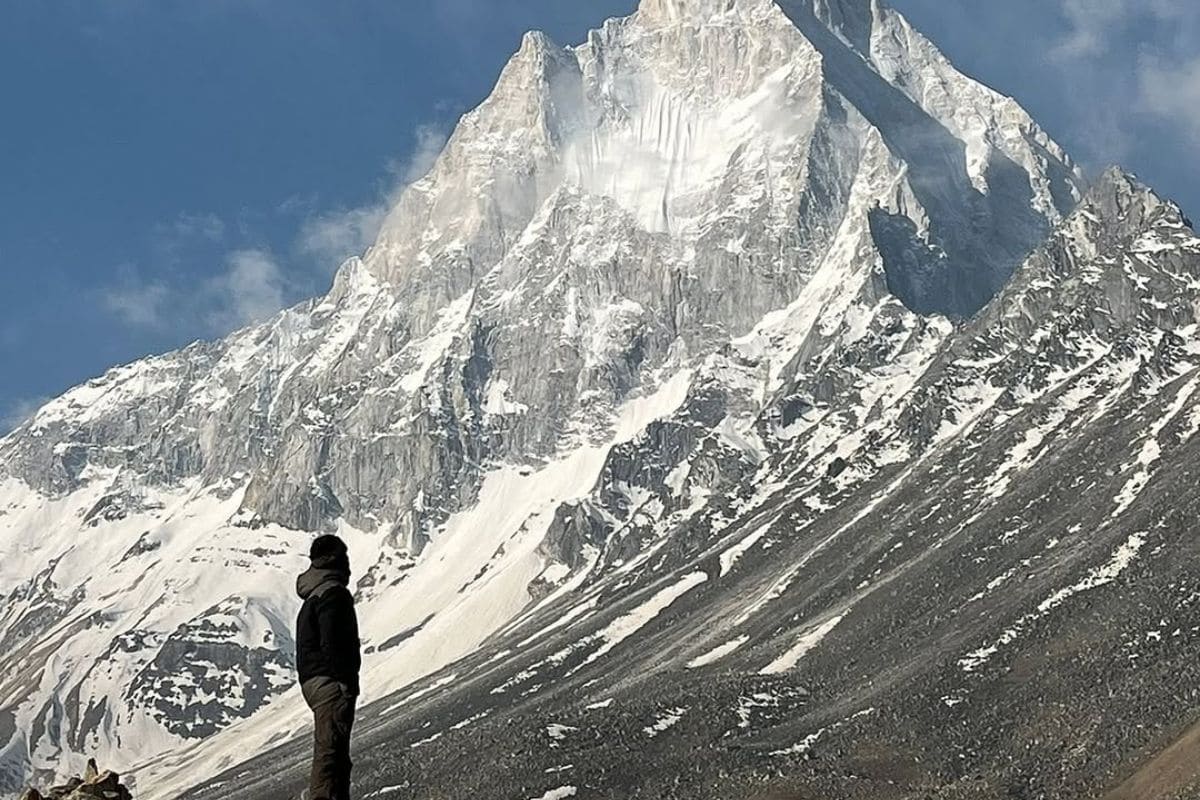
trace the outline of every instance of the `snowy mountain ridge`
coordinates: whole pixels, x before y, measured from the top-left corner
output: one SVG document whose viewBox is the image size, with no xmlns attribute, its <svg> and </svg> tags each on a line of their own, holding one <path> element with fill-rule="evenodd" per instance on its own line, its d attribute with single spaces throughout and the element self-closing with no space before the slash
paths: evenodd
<svg viewBox="0 0 1200 800">
<path fill-rule="evenodd" d="M 227 338 L 119 368 L 62 396 L 0 442 L 0 647 L 13 654 L 0 680 L 0 769 L 9 788 L 42 771 L 73 772 L 85 754 L 137 772 L 155 796 L 172 796 L 263 748 L 293 741 L 305 713 L 291 684 L 291 583 L 313 530 L 338 530 L 353 550 L 371 701 L 428 678 L 429 685 L 383 700 L 374 713 L 398 706 L 415 715 L 444 694 L 469 705 L 481 680 L 489 698 L 539 698 L 528 682 L 545 671 L 564 687 L 629 650 L 695 596 L 749 580 L 759 600 L 736 608 L 723 601 L 672 629 L 672 650 L 647 676 L 755 659 L 747 674 L 790 675 L 878 593 L 935 554 L 880 582 L 798 593 L 811 565 L 888 504 L 974 436 L 1025 436 L 970 494 L 980 517 L 945 530 L 953 540 L 1018 493 L 1044 442 L 1105 417 L 1152 363 L 1159 388 L 1188 373 L 1196 241 L 1179 211 L 1119 173 L 1107 174 L 1080 207 L 1082 179 L 1068 158 L 1015 103 L 961 75 L 897 13 L 875 0 L 646 0 L 632 17 L 610 21 L 573 49 L 530 33 L 485 102 L 463 118 L 431 172 L 402 195 L 371 250 L 341 267 L 329 294 Z M 825 597 L 805 632 L 762 628 L 782 602 L 797 615 Z M 1136 507 L 1158 461 L 1146 444 L 1147 470 L 1131 475 L 1126 509 Z M 1069 396 L 1026 427 L 1024 407 L 1047 403 L 1051 387 Z M 985 663 L 1001 649 L 981 640 L 954 657 Z M 1126 538 L 1123 564 L 1138 557 L 1148 540 Z M 646 724 L 664 742 L 677 729 L 656 717 Z M 795 524 L 789 539 L 779 532 L 784 506 Z M 1110 583 L 1125 567 L 1099 572 L 1092 584 Z M 1020 619 L 1008 643 L 1039 621 Z M 768 544 L 786 560 L 763 560 Z M 1085 425 L 1074 416 L 1095 402 Z"/>
</svg>

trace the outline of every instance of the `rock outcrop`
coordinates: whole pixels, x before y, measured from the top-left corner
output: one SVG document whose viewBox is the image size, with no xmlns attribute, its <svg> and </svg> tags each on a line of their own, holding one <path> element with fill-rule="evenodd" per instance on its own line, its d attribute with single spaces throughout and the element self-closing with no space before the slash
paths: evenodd
<svg viewBox="0 0 1200 800">
<path fill-rule="evenodd" d="M 97 767 L 95 760 L 89 760 L 83 776 L 72 778 L 64 784 L 52 787 L 43 794 L 34 788 L 29 788 L 21 796 L 21 800 L 133 800 L 133 795 L 125 785 L 121 783 L 119 775 L 112 771 L 100 771 Z"/>
</svg>

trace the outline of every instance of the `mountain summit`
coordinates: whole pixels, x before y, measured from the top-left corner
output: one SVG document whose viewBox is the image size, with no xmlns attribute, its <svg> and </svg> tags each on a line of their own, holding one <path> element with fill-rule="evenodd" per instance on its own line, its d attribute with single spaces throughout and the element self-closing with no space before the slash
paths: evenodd
<svg viewBox="0 0 1200 800">
<path fill-rule="evenodd" d="M 921 309 L 967 316 L 988 300 L 1027 251 L 1078 198 L 1078 176 L 1061 150 L 1012 102 L 963 77 L 899 15 L 875 2 L 798 3 L 764 0 L 646 0 L 635 16 L 610 22 L 576 48 L 562 49 L 543 36 L 531 34 L 503 74 L 492 97 L 464 119 L 432 173 L 402 199 L 367 261 L 376 275 L 426 285 L 433 268 L 441 278 L 452 261 L 456 292 L 476 285 L 475 266 L 502 259 L 549 198 L 566 186 L 612 201 L 645 231 L 693 240 L 719 227 L 723 200 L 737 199 L 785 227 L 800 201 L 822 209 L 843 207 L 854 177 L 869 166 L 889 174 L 874 191 L 881 207 L 872 220 L 885 247 L 892 287 Z"/>
<path fill-rule="evenodd" d="M 1105 775 L 1087 755 L 1149 748 L 1183 713 L 1156 716 L 1120 743 L 1095 728 L 1074 773 L 1045 773 L 1061 730 L 1081 731 L 1092 700 L 1100 666 L 1077 655 L 1133 653 L 1163 672 L 1188 651 L 1157 656 L 1129 639 L 1139 622 L 1130 603 L 1075 605 L 1075 596 L 1129 596 L 1158 608 L 1182 576 L 1180 520 L 1152 503 L 1179 486 L 1194 427 L 1197 240 L 1177 209 L 1117 171 L 1086 195 L 1074 164 L 1016 103 L 962 75 L 897 13 L 876 0 L 646 0 L 633 16 L 609 21 L 574 48 L 529 33 L 486 100 L 462 119 L 430 172 L 401 195 L 372 248 L 342 266 L 329 293 L 225 339 L 117 368 L 53 401 L 0 443 L 0 649 L 10 654 L 0 685 L 0 768 L 9 787 L 38 772 L 71 773 L 85 753 L 136 773 L 151 796 L 171 796 L 231 768 L 205 798 L 286 794 L 302 710 L 293 686 L 292 581 L 313 531 L 338 530 L 354 551 L 369 695 L 370 778 L 382 792 L 398 753 L 417 754 L 423 781 L 458 797 L 491 785 L 517 798 L 588 785 L 602 795 L 724 797 L 787 767 L 822 791 L 849 792 L 837 776 L 870 770 L 916 788 L 981 778 L 1077 788 Z M 1167 692 L 1118 669 L 1110 678 L 1154 699 Z M 490 746 L 532 756 L 477 770 Z M 1008 705 L 994 702 L 1009 670 L 1026 677 Z M 801 768 L 809 752 L 830 741 L 829 770 Z M 261 769 L 234 768 L 249 753 L 275 747 Z M 632 740 L 646 745 L 633 760 L 612 748 Z M 1027 711 L 1052 707 L 1061 715 L 1035 724 Z M 603 742 L 584 741 L 582 729 L 613 731 Z"/>
</svg>

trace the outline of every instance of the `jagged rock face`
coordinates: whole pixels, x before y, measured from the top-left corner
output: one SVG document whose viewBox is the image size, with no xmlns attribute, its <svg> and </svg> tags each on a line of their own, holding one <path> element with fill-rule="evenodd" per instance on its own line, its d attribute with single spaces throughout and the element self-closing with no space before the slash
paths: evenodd
<svg viewBox="0 0 1200 800">
<path fill-rule="evenodd" d="M 663 428 L 705 418 L 687 402 L 635 440 L 649 462 L 632 469 L 626 447 L 612 452 L 591 513 L 577 505 L 557 515 L 551 545 L 562 547 L 565 529 L 600 552 L 577 590 L 544 600 L 474 655 L 366 710 L 361 721 L 360 789 L 395 796 L 632 797 L 744 798 L 781 781 L 804 797 L 911 799 L 933 797 L 1193 797 L 1200 786 L 1187 762 L 1192 757 L 1200 643 L 1196 636 L 1196 459 L 1200 452 L 1200 241 L 1178 209 L 1119 172 L 1110 172 L 979 316 L 958 328 L 919 317 L 890 299 L 866 322 L 849 313 L 846 331 L 803 349 L 756 420 L 763 456 L 751 475 L 708 497 L 688 494 L 679 464 L 693 466 L 707 456 L 697 447 L 679 462 L 660 443 Z M 290 789 L 307 753 L 300 739 L 254 762 L 184 796 L 254 798 Z M 625 510 L 608 535 L 600 522 L 606 509 Z M 762 344 L 747 339 L 737 347 L 748 361 Z M 620 484 L 625 504 L 599 500 Z"/>
<path fill-rule="evenodd" d="M 127 688 L 124 698 L 130 706 L 151 709 L 151 716 L 169 732 L 187 740 L 210 736 L 238 719 L 247 717 L 294 683 L 294 644 L 286 622 L 277 619 L 273 626 L 256 632 L 244 622 L 251 615 L 244 598 L 232 598 L 183 626 L 162 641 L 143 641 L 155 654 Z"/>
<path fill-rule="evenodd" d="M 243 504 L 248 516 L 310 531 L 342 516 L 358 527 L 389 527 L 399 543 L 412 546 L 450 511 L 472 498 L 482 463 L 556 453 L 573 418 L 595 415 L 589 401 L 618 402 L 679 345 L 703 354 L 795 299 L 853 218 L 869 210 L 871 245 L 882 253 L 888 286 L 915 310 L 967 314 L 983 304 L 1074 198 L 1074 176 L 1065 157 L 1014 104 L 961 77 L 895 13 L 859 7 L 817 11 L 839 23 L 828 29 L 807 5 L 756 0 L 711 4 L 690 2 L 648 5 L 628 20 L 613 21 L 571 51 L 532 33 L 505 70 L 491 98 L 464 119 L 429 177 L 405 193 L 372 251 L 344 267 L 329 297 L 225 341 L 123 368 L 51 405 L 5 448 L 6 469 L 45 492 L 74 490 L 88 468 L 126 469 L 158 482 L 252 476 Z M 862 53 L 837 36 L 865 23 L 871 32 Z M 427 513 L 407 517 L 419 493 Z"/>
<path fill-rule="evenodd" d="M 1132 442 L 1147 393 L 1171 391 L 1191 355 L 1195 240 L 1178 210 L 1116 173 L 1105 178 L 1079 211 L 1079 178 L 1067 156 L 1013 103 L 961 75 L 895 12 L 872 0 L 647 0 L 633 17 L 610 21 L 572 49 L 531 33 L 484 104 L 464 118 L 431 172 L 402 196 L 372 249 L 342 267 L 329 294 L 222 340 L 119 368 L 53 402 L 0 444 L 0 544 L 14 556 L 0 567 L 0 645 L 11 655 L 0 682 L 13 722 L 0 718 L 0 774 L 62 768 L 84 750 L 119 765 L 153 759 L 163 794 L 182 789 L 201 760 L 210 773 L 299 730 L 304 709 L 286 689 L 291 667 L 292 582 L 313 530 L 337 529 L 351 541 L 367 658 L 366 684 L 378 697 L 465 658 L 461 676 L 503 675 L 497 703 L 523 695 L 545 715 L 554 694 L 623 652 L 621 610 L 636 607 L 671 630 L 634 632 L 656 656 L 622 663 L 625 678 L 646 673 L 654 692 L 685 708 L 694 638 L 722 651 L 721 668 L 752 675 L 791 640 L 841 636 L 840 614 L 871 608 L 912 580 L 914 621 L 862 624 L 881 640 L 960 623 L 952 609 L 930 610 L 946 585 L 974 593 L 1020 563 L 992 551 L 987 529 L 1023 544 L 1042 535 L 1043 517 L 1022 520 L 1016 504 L 1109 485 L 1135 461 L 1094 451 L 1097 441 Z M 1123 521 L 1049 556 L 1027 592 L 1059 584 L 1109 545 L 1142 552 Z M 755 723 L 803 724 L 807 683 L 773 676 L 746 712 Z M 1049 477 L 1081 481 L 1069 490 L 1036 477 L 1048 443 L 1061 436 L 1070 460 Z M 967 543 L 988 555 L 963 572 L 942 561 Z M 233 725 L 235 729 L 181 760 L 156 758 Z M 850 711 L 851 675 L 837 672 L 828 692 Z M 928 678 L 914 663 L 878 662 L 884 674 Z M 984 604 L 1000 618 L 1029 598 L 1017 593 Z M 956 643 L 985 627 L 973 619 L 940 635 Z M 516 681 L 549 646 L 537 683 Z M 839 732 L 870 723 L 871 715 L 827 721 Z M 914 642 L 931 665 L 953 650 Z M 750 593 L 764 597 L 761 609 L 730 611 Z M 456 785 L 434 758 L 429 777 Z M 711 593 L 712 611 L 684 611 Z M 714 550 L 736 536 L 744 547 Z"/>
</svg>

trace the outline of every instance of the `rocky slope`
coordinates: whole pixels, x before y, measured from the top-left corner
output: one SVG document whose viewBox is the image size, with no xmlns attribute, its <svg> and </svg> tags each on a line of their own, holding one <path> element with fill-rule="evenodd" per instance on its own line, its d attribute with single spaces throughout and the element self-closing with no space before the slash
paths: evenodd
<svg viewBox="0 0 1200 800">
<path fill-rule="evenodd" d="M 460 797 L 483 791 L 502 796 L 741 798 L 776 782 L 819 796 L 852 798 L 1097 797 L 1174 743 L 1196 720 L 1198 650 L 1195 515 L 1200 389 L 1200 241 L 1177 208 L 1115 170 L 1107 175 L 983 313 L 956 330 L 895 309 L 856 339 L 811 356 L 760 414 L 757 425 L 770 453 L 741 480 L 672 514 L 636 514 L 604 547 L 598 566 L 572 595 L 525 614 L 478 654 L 367 710 L 359 754 L 364 790 L 423 798 Z M 231 774 L 219 797 L 263 797 L 294 784 L 306 751 L 302 740 L 269 754 L 270 772 L 253 762 Z M 1200 777 L 1185 767 L 1159 779 L 1154 797 L 1194 797 Z M 679 480 L 633 481 L 665 505 L 680 496 Z M 686 404 L 663 425 L 689 426 L 694 411 Z M 648 430 L 638 450 L 649 454 L 664 437 Z M 203 788 L 188 797 L 218 797 Z"/>
<path fill-rule="evenodd" d="M 1186 454 L 1191 440 L 1197 241 L 1179 211 L 1120 173 L 1108 174 L 1080 207 L 1080 179 L 1067 157 L 1014 103 L 961 75 L 899 15 L 875 0 L 650 0 L 567 49 L 531 33 L 482 106 L 465 116 L 431 173 L 402 196 L 372 250 L 342 267 L 330 294 L 224 340 L 120 368 L 55 400 L 0 444 L 0 646 L 11 655 L 0 678 L 0 764 L 10 786 L 40 771 L 68 771 L 86 751 L 120 767 L 140 761 L 140 785 L 168 797 L 267 746 L 294 739 L 271 763 L 299 758 L 303 711 L 291 686 L 291 581 L 312 530 L 339 530 L 353 545 L 371 695 L 363 750 L 368 785 L 380 791 L 409 773 L 437 797 L 496 782 L 516 798 L 573 786 L 581 796 L 723 796 L 780 772 L 832 792 L 991 791 L 1006 781 L 1029 793 L 1094 789 L 1190 713 L 1179 680 L 1192 630 L 1166 627 L 1175 587 L 1186 587 Z M 1079 763 L 1051 774 L 1034 764 L 1069 731 Z M 1117 735 L 1103 720 L 1137 708 L 1141 727 Z M 1135 638 L 1153 599 L 1159 648 Z M 1145 705 L 1097 697 L 1101 677 Z M 223 783 L 218 793 L 280 790 Z"/>
</svg>

